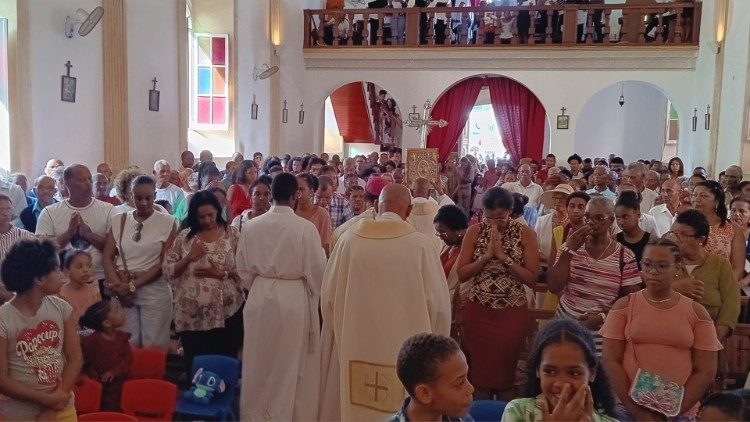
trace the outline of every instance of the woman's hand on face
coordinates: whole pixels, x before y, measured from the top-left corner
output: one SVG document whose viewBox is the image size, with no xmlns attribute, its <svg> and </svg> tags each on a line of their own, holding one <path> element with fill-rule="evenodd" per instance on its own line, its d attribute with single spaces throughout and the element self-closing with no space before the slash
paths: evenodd
<svg viewBox="0 0 750 422">
<path fill-rule="evenodd" d="M 590 226 L 586 224 L 582 226 L 568 235 L 565 245 L 570 249 L 574 251 L 578 250 L 585 242 L 586 238 L 593 232 Z"/>
</svg>

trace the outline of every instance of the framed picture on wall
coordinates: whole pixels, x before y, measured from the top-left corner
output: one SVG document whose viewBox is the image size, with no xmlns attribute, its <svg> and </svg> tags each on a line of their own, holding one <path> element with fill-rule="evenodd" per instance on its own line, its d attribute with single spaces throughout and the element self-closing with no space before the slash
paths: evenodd
<svg viewBox="0 0 750 422">
<path fill-rule="evenodd" d="M 567 115 L 558 115 L 557 118 L 557 129 L 565 130 L 569 129 L 569 116 Z"/>
<path fill-rule="evenodd" d="M 76 77 L 67 76 L 63 75 L 61 82 L 61 100 L 66 102 L 70 102 L 74 103 L 76 98 Z"/>
</svg>

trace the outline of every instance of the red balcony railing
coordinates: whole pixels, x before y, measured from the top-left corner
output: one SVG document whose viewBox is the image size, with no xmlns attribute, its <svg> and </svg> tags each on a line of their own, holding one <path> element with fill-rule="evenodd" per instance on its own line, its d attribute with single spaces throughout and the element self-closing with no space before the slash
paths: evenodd
<svg viewBox="0 0 750 422">
<path fill-rule="evenodd" d="M 555 44 L 568 46 L 627 45 L 647 46 L 662 45 L 698 45 L 702 4 L 689 2 L 654 5 L 604 5 L 576 4 L 518 7 L 460 7 L 304 10 L 304 48 L 315 48 L 446 47 L 530 47 Z"/>
</svg>

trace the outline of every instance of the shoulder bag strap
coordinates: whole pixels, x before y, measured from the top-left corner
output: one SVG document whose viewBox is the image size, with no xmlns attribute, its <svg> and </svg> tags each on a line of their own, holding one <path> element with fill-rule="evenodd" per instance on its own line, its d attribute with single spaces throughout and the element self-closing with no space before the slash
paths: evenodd
<svg viewBox="0 0 750 422">
<path fill-rule="evenodd" d="M 129 275 L 129 273 L 124 254 L 123 246 L 122 242 L 123 238 L 124 229 L 127 217 L 127 213 L 123 213 L 121 217 L 120 231 L 119 238 L 119 254 L 122 261 L 125 273 Z"/>
<path fill-rule="evenodd" d="M 629 334 L 630 334 L 633 351 L 637 367 L 640 367 L 636 349 L 635 344 L 633 341 L 632 333 L 633 321 L 634 310 L 635 300 L 635 294 L 630 294 L 628 298 L 628 319 L 627 323 L 629 324 Z"/>
</svg>

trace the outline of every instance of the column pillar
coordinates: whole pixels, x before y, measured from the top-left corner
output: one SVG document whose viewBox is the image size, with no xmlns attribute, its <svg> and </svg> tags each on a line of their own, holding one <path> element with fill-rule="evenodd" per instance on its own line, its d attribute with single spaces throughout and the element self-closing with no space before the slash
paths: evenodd
<svg viewBox="0 0 750 422">
<path fill-rule="evenodd" d="M 102 0 L 102 7 L 106 10 L 102 20 L 103 40 L 103 93 L 104 115 L 104 160 L 117 170 L 125 168 L 129 165 L 128 93 L 127 66 L 127 40 L 124 0 Z"/>
</svg>

